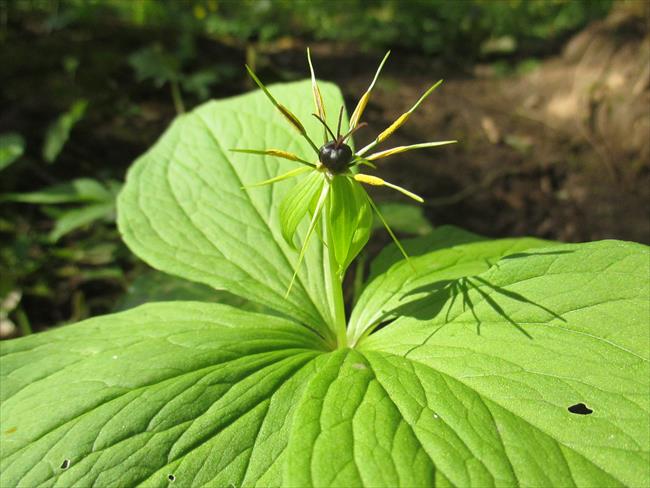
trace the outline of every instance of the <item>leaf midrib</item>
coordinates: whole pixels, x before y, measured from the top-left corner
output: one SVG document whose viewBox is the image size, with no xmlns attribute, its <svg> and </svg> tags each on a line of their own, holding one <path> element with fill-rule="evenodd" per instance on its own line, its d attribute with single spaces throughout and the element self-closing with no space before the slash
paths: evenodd
<svg viewBox="0 0 650 488">
<path fill-rule="evenodd" d="M 243 186 L 243 182 L 233 163 L 230 158 L 226 153 L 223 147 L 210 126 L 200 113 L 195 113 L 196 117 L 201 121 L 213 141 L 218 148 L 231 171 L 241 186 Z M 280 253 L 283 257 L 289 269 L 293 269 L 288 256 L 282 246 L 278 245 L 273 231 L 270 225 L 263 216 L 260 210 L 246 192 L 246 199 L 254 210 L 260 220 L 267 229 L 270 236 L 272 236 Z M 325 329 L 329 331 L 328 320 L 322 314 L 314 299 L 309 292 L 300 273 L 298 273 L 296 279 L 308 300 L 310 304 L 317 313 L 318 318 L 322 321 L 322 325 L 325 325 Z M 279 296 L 281 295 L 271 288 L 267 286 L 270 291 Z M 284 295 L 280 298 L 284 300 Z"/>
</svg>

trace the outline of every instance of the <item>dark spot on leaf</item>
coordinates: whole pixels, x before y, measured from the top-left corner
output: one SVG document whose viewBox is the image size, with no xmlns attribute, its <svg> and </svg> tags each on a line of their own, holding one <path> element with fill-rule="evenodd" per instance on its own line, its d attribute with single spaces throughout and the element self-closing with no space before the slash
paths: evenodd
<svg viewBox="0 0 650 488">
<path fill-rule="evenodd" d="M 5 431 L 4 430 L 4 434 L 11 434 L 16 432 L 17 431 L 17 427 L 13 427 L 11 428 L 10 428 Z"/>
<path fill-rule="evenodd" d="M 65 459 L 61 465 L 60 468 L 64 470 L 69 468 L 71 462 L 69 459 Z"/>
<path fill-rule="evenodd" d="M 168 476 L 168 480 L 171 482 L 175 481 L 176 477 L 172 474 L 169 474 Z"/>
<path fill-rule="evenodd" d="M 583 403 L 579 403 L 568 407 L 568 411 L 572 413 L 582 415 L 586 415 L 590 414 L 594 411 L 593 410 L 589 408 Z"/>
</svg>

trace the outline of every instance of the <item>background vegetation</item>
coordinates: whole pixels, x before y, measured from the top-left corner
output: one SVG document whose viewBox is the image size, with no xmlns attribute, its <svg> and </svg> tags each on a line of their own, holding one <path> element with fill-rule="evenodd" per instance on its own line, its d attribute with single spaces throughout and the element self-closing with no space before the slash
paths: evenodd
<svg viewBox="0 0 650 488">
<path fill-rule="evenodd" d="M 305 46 L 311 45 L 320 77 L 338 82 L 349 104 L 363 91 L 384 49 L 394 52 L 367 113 L 371 134 L 377 133 L 431 83 L 442 77 L 448 79 L 409 128 L 400 133 L 405 142 L 457 137 L 462 142 L 457 149 L 413 158 L 399 158 L 382 168 L 382 173 L 428 197 L 422 210 L 386 203 L 392 222 L 406 235 L 425 233 L 438 224 L 452 223 L 488 235 L 529 235 L 571 241 L 611 237 L 650 242 L 647 220 L 648 153 L 647 126 L 648 67 L 647 3 L 641 1 L 515 0 L 370 0 L 245 0 L 231 1 L 131 0 L 18 0 L 0 3 L 0 277 L 0 337 L 9 337 L 158 299 L 191 298 L 231 300 L 206 289 L 153 271 L 130 254 L 116 231 L 114 200 L 131 162 L 154 142 L 174 116 L 210 98 L 225 97 L 252 89 L 242 65 L 249 62 L 269 83 L 306 77 Z M 570 87 L 569 99 L 554 97 Z M 626 74 L 617 86 L 615 73 Z M 627 114 L 619 121 L 617 107 Z"/>
</svg>

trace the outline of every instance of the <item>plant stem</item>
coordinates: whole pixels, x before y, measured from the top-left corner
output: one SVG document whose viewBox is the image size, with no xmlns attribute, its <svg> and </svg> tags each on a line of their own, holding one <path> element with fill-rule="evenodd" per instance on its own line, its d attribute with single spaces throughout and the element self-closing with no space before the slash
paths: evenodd
<svg viewBox="0 0 650 488">
<path fill-rule="evenodd" d="M 364 282 L 364 271 L 368 256 L 364 251 L 360 252 L 356 261 L 354 279 L 353 284 L 353 288 L 352 307 L 358 300 L 362 290 Z"/>
<path fill-rule="evenodd" d="M 338 267 L 333 252 L 334 247 L 328 227 L 329 219 L 329 206 L 326 203 L 323 214 L 323 240 L 324 244 L 323 255 L 325 259 L 324 267 L 325 267 L 326 290 L 330 304 L 330 309 L 333 313 L 333 323 L 331 324 L 337 340 L 337 348 L 340 349 L 348 347 L 346 326 L 346 315 L 343 295 L 342 280 L 338 273 Z"/>
<path fill-rule="evenodd" d="M 30 322 L 28 317 L 24 311 L 21 307 L 16 310 L 16 316 L 19 327 L 21 331 L 22 336 L 26 336 L 31 334 L 32 330 Z"/>
<path fill-rule="evenodd" d="M 178 81 L 174 79 L 170 81 L 171 91 L 172 97 L 175 109 L 177 114 L 181 114 L 185 112 L 185 109 L 182 98 Z"/>
</svg>

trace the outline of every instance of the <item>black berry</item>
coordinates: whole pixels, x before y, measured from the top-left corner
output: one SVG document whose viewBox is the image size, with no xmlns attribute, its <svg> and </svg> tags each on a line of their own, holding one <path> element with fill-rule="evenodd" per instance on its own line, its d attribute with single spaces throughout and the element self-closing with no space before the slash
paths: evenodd
<svg viewBox="0 0 650 488">
<path fill-rule="evenodd" d="M 345 172 L 348 168 L 349 163 L 352 161 L 352 150 L 348 145 L 343 143 L 337 144 L 337 141 L 330 141 L 322 146 L 319 151 L 319 160 L 331 173 L 336 174 Z"/>
</svg>

